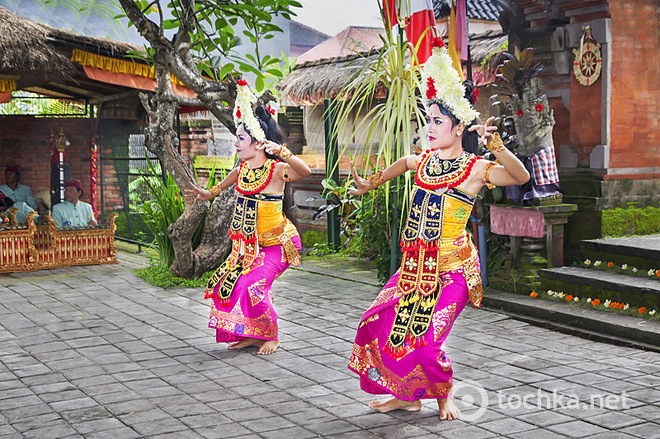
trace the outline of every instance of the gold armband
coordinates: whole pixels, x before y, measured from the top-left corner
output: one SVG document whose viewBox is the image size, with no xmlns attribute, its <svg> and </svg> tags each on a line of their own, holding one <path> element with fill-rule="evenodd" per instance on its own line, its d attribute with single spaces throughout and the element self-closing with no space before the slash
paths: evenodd
<svg viewBox="0 0 660 439">
<path fill-rule="evenodd" d="M 495 185 L 491 183 L 491 182 L 489 178 L 489 174 L 493 167 L 495 167 L 498 163 L 495 161 L 491 161 L 484 167 L 483 176 L 483 181 L 485 185 L 486 185 L 488 189 L 493 189 Z"/>
<path fill-rule="evenodd" d="M 492 152 L 501 152 L 507 149 L 504 145 L 503 141 L 502 141 L 498 132 L 494 132 L 492 136 L 487 143 L 486 146 L 487 149 Z"/>
<path fill-rule="evenodd" d="M 215 198 L 216 197 L 220 194 L 220 193 L 222 190 L 220 182 L 219 184 L 213 186 L 209 189 Z"/>
<path fill-rule="evenodd" d="M 293 156 L 293 153 L 287 148 L 286 144 L 283 144 L 281 149 L 279 153 L 279 157 L 284 160 L 285 160 Z"/>
<path fill-rule="evenodd" d="M 290 182 L 293 180 L 289 177 L 288 172 L 289 168 L 289 164 L 285 164 L 284 174 L 283 177 L 285 182 Z"/>
<path fill-rule="evenodd" d="M 378 188 L 383 183 L 384 179 L 383 175 L 383 171 L 379 171 L 379 172 L 373 174 L 367 177 L 367 180 L 371 182 L 373 184 L 374 188 Z"/>
</svg>

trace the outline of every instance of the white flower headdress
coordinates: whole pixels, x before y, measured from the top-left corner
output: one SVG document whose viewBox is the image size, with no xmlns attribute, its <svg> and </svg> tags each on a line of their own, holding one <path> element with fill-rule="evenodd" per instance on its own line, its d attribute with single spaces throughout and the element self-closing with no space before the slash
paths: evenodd
<svg viewBox="0 0 660 439">
<path fill-rule="evenodd" d="M 242 122 L 253 138 L 260 142 L 264 142 L 267 140 L 264 132 L 253 110 L 253 102 L 257 101 L 256 97 L 249 87 L 246 81 L 241 79 L 237 81 L 237 93 L 233 115 L 234 122 L 237 127 Z"/>
<path fill-rule="evenodd" d="M 434 40 L 434 47 L 432 50 L 432 54 L 426 62 L 422 71 L 422 90 L 425 94 L 428 101 L 435 100 L 439 101 L 461 122 L 467 126 L 477 118 L 479 114 L 465 97 L 465 88 L 462 83 L 460 75 L 452 65 L 452 61 L 444 44 L 441 38 L 437 37 Z"/>
</svg>

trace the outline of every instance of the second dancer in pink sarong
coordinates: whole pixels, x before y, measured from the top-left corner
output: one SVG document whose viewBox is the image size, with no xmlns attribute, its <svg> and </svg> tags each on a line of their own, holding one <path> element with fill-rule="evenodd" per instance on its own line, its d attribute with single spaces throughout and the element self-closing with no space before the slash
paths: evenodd
<svg viewBox="0 0 660 439">
<path fill-rule="evenodd" d="M 369 407 L 381 412 L 399 409 L 413 411 L 421 410 L 421 398 L 437 399 L 441 419 L 456 419 L 460 413 L 451 395 L 453 380 L 452 364 L 446 353 L 445 342 L 455 320 L 469 301 L 478 308 L 481 302 L 481 283 L 477 253 L 466 226 L 476 195 L 484 184 L 501 186 L 525 183 L 530 176 L 521 162 L 506 149 L 491 125 L 494 118 L 489 118 L 485 125 L 473 125 L 478 115 L 473 106 L 476 98 L 471 81 L 462 83 L 457 71 L 453 70 L 446 48 L 439 45 L 425 64 L 422 83 L 426 99 L 427 126 L 426 131 L 428 149 L 419 155 L 411 155 L 400 159 L 383 171 L 363 179 L 352 169 L 357 189 L 351 195 L 361 195 L 408 171 L 415 171 L 415 177 L 407 219 L 401 231 L 402 260 L 400 269 L 388 282 L 360 321 L 348 367 L 360 376 L 361 389 L 373 394 L 389 394 L 394 397 L 386 401 L 372 401 Z M 475 154 L 480 140 L 494 153 L 499 163 L 485 160 Z"/>
<path fill-rule="evenodd" d="M 216 342 L 231 342 L 229 349 L 239 349 L 249 346 L 259 346 L 257 354 L 273 354 L 279 346 L 277 315 L 273 306 L 272 283 L 291 265 L 299 265 L 301 244 L 297 229 L 286 215 L 289 200 L 284 197 L 285 183 L 307 177 L 311 172 L 309 167 L 282 144 L 282 133 L 267 107 L 259 106 L 253 114 L 252 107 L 253 95 L 245 82 L 240 80 L 238 86 L 234 118 L 237 128 L 236 154 L 242 162 L 239 167 L 234 169 L 217 185 L 208 190 L 197 188 L 184 192 L 185 196 L 193 196 L 201 200 L 209 200 L 230 186 L 235 185 L 238 195 L 230 229 L 232 251 L 208 282 L 205 297 L 213 300 L 208 326 L 216 329 Z"/>
</svg>

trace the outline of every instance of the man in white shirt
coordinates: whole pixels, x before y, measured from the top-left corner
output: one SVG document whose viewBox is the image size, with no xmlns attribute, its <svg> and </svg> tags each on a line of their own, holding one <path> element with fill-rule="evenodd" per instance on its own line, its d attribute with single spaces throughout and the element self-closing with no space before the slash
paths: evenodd
<svg viewBox="0 0 660 439">
<path fill-rule="evenodd" d="M 23 185 L 19 183 L 20 177 L 20 167 L 17 165 L 10 165 L 6 167 L 4 175 L 5 177 L 5 183 L 0 186 L 0 192 L 4 193 L 6 197 L 11 198 L 15 203 L 24 202 L 35 211 L 37 208 L 37 204 L 31 192 L 30 187 Z"/>
<path fill-rule="evenodd" d="M 80 180 L 72 179 L 64 182 L 64 193 L 65 201 L 54 205 L 52 209 L 52 217 L 56 224 L 57 228 L 70 227 L 93 226 L 97 225 L 91 205 L 78 199 L 84 194 Z"/>
</svg>

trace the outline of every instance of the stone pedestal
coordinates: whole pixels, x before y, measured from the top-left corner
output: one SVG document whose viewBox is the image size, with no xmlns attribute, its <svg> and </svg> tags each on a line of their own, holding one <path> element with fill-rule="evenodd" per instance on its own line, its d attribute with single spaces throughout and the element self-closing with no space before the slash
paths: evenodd
<svg viewBox="0 0 660 439">
<path fill-rule="evenodd" d="M 576 212 L 579 207 L 575 204 L 557 204 L 559 205 L 524 207 L 491 205 L 490 209 L 491 227 L 491 232 L 500 235 L 506 235 L 511 237 L 511 260 L 513 269 L 517 266 L 520 259 L 520 246 L 525 238 L 533 238 L 542 239 L 545 244 L 545 250 L 540 249 L 549 267 L 559 267 L 563 265 L 564 225 L 568 222 L 568 218 Z"/>
</svg>

